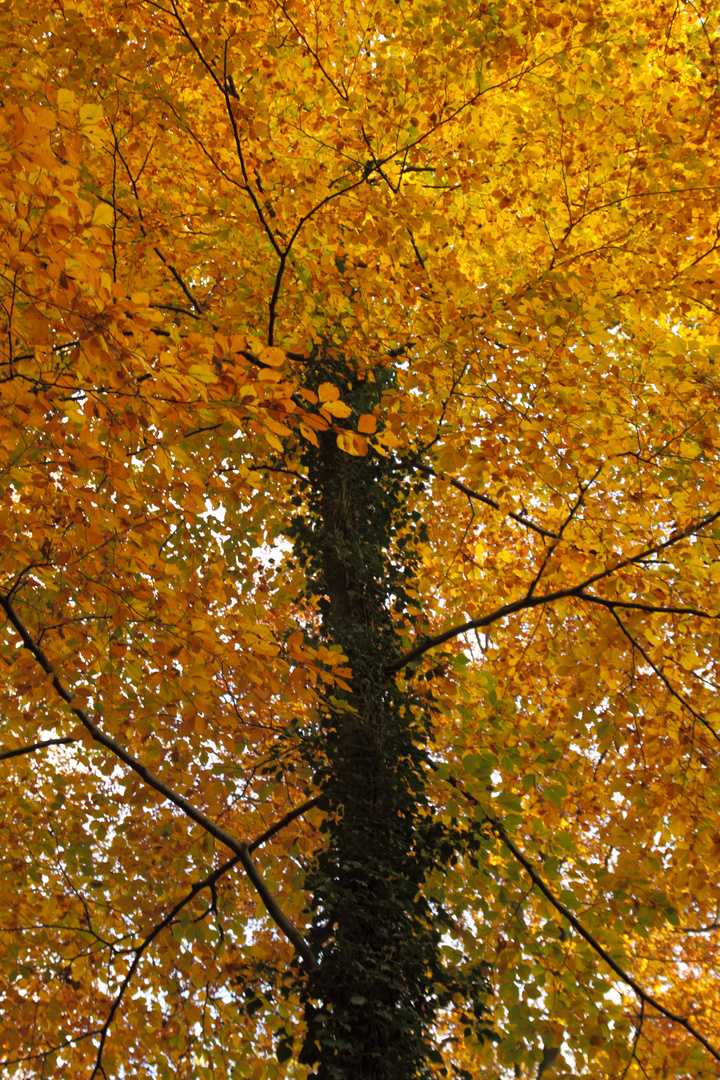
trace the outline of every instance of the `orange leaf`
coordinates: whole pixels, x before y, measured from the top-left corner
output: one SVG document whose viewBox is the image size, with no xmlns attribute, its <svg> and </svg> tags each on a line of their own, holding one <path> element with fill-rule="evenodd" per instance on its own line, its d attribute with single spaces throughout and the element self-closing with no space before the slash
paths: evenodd
<svg viewBox="0 0 720 1080">
<path fill-rule="evenodd" d="M 300 431 L 304 438 L 314 446 L 318 446 L 318 440 L 313 430 L 305 424 L 301 422 L 299 426 Z"/>
<path fill-rule="evenodd" d="M 371 434 L 375 433 L 377 426 L 377 421 L 375 416 L 370 414 L 364 414 L 360 416 L 358 423 L 358 431 L 365 434 Z"/>
<path fill-rule="evenodd" d="M 333 400 L 324 402 L 324 411 L 326 411 L 336 418 L 347 418 L 352 412 L 351 408 L 343 402 Z"/>
<path fill-rule="evenodd" d="M 336 386 L 328 382 L 322 382 L 318 389 L 318 394 L 320 402 L 324 403 L 336 401 L 340 396 L 340 392 Z"/>
<path fill-rule="evenodd" d="M 285 354 L 282 349 L 272 346 L 267 346 L 259 354 L 259 360 L 264 365 L 273 368 L 277 368 L 283 365 L 285 358 Z"/>
<path fill-rule="evenodd" d="M 368 452 L 368 444 L 362 437 L 352 432 L 346 431 L 341 431 L 337 437 L 337 444 L 340 449 L 352 456 L 366 456 Z"/>
</svg>

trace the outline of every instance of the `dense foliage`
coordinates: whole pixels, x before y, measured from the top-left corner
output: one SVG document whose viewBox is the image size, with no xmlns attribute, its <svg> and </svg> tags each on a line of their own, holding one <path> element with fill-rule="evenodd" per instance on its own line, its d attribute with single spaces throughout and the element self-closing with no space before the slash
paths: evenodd
<svg viewBox="0 0 720 1080">
<path fill-rule="evenodd" d="M 75 0 L 0 4 L 0 843 L 0 1074 L 27 1076 L 380 1080 L 590 1077 L 594 1080 L 720 1077 L 720 755 L 720 606 L 720 343 L 720 27 L 712 2 L 376 0 L 350 5 L 331 0 Z"/>
</svg>

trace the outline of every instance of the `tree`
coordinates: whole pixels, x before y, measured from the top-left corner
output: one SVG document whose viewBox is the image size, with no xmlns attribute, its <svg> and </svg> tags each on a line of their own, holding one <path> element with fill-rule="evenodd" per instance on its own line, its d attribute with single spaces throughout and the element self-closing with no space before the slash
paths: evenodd
<svg viewBox="0 0 720 1080">
<path fill-rule="evenodd" d="M 3 6 L 0 206 L 2 259 L 0 685 L 3 870 L 0 935 L 0 1065 L 9 1076 L 352 1079 L 720 1076 L 718 741 L 720 514 L 718 334 L 720 246 L 718 16 L 712 3 L 519 1 L 366 3 L 81 1 Z"/>
</svg>

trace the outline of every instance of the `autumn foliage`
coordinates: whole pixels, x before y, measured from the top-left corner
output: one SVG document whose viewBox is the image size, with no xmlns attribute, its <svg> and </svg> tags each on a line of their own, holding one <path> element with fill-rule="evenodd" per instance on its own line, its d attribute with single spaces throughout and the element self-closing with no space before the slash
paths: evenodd
<svg viewBox="0 0 720 1080">
<path fill-rule="evenodd" d="M 710 0 L 559 0 L 312 2 L 308 0 L 18 0 L 0 5 L 0 848 L 0 1076 L 410 1080 L 720 1077 L 720 601 L 720 25 Z"/>
</svg>

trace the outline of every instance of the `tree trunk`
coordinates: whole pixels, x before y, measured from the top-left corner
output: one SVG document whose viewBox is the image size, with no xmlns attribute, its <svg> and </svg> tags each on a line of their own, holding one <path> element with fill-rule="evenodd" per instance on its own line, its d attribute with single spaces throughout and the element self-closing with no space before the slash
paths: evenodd
<svg viewBox="0 0 720 1080">
<path fill-rule="evenodd" d="M 412 568 L 399 564 L 394 544 L 408 517 L 398 479 L 389 462 L 374 456 L 352 457 L 338 449 L 334 434 L 322 435 L 318 451 L 308 456 L 309 512 L 298 526 L 298 542 L 309 568 L 312 585 L 319 595 L 323 637 L 342 646 L 352 668 L 351 691 L 343 700 L 328 697 L 313 748 L 314 762 L 327 805 L 327 845 L 309 875 L 315 912 L 309 940 L 320 959 L 320 970 L 310 977 L 306 997 L 308 1035 L 301 1060 L 316 1065 L 319 1080 L 401 1080 L 422 1076 L 426 1050 L 424 1034 L 435 1009 L 433 987 L 439 931 L 419 890 L 437 854 L 433 849 L 433 829 L 425 809 L 422 746 L 426 737 L 422 711 L 413 695 L 400 691 L 384 670 L 399 651 L 392 607 L 403 603 L 405 578 Z"/>
</svg>

